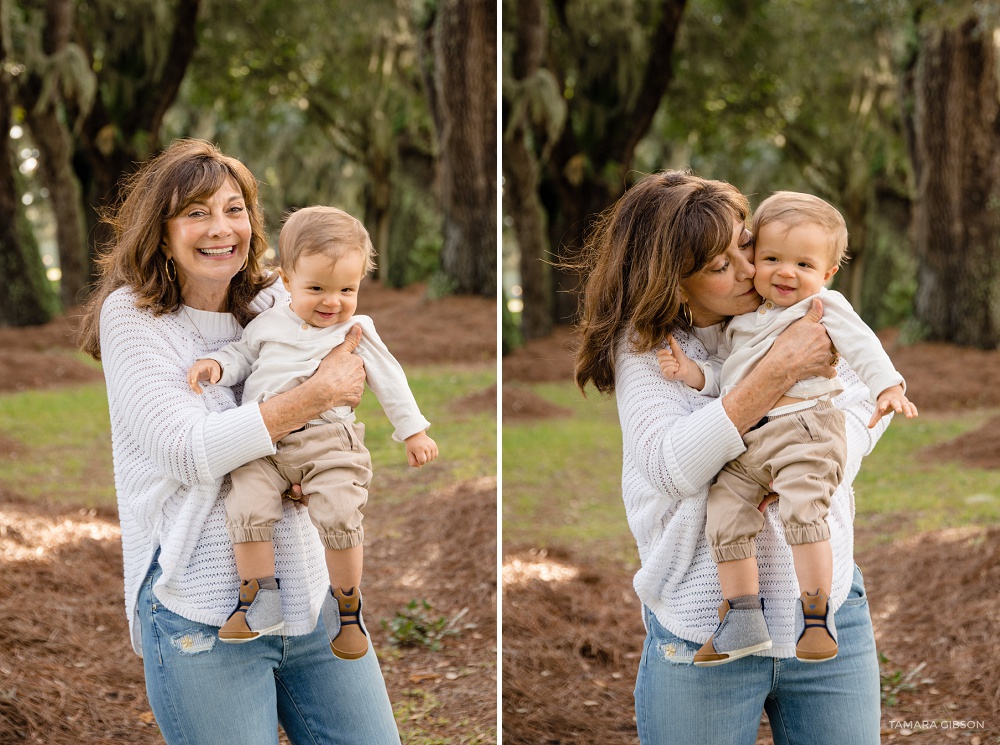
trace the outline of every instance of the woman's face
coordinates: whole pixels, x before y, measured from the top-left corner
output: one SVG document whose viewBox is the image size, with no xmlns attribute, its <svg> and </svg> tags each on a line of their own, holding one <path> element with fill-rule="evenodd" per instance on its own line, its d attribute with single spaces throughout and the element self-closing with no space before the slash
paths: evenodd
<svg viewBox="0 0 1000 745">
<path fill-rule="evenodd" d="M 720 322 L 728 317 L 754 311 L 762 300 L 754 288 L 753 279 L 755 271 L 753 263 L 754 253 L 752 236 L 743 221 L 734 221 L 732 241 L 725 252 L 716 257 L 695 274 L 681 282 L 681 288 L 686 302 L 691 311 L 695 327 L 706 327 Z"/>
<path fill-rule="evenodd" d="M 248 255 L 251 236 L 251 224 L 243 195 L 235 181 L 228 179 L 215 193 L 206 198 L 192 202 L 173 218 L 167 221 L 164 239 L 166 255 L 174 261 L 183 299 L 186 304 L 196 308 L 215 311 L 224 310 L 226 294 L 230 282 L 241 268 Z"/>
</svg>

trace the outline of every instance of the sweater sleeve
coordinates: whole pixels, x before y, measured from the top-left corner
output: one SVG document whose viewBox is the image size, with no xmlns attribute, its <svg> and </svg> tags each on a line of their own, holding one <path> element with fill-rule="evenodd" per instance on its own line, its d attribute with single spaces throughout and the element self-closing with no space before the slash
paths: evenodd
<svg viewBox="0 0 1000 745">
<path fill-rule="evenodd" d="M 375 394 L 387 416 L 394 427 L 393 439 L 399 442 L 430 427 L 430 423 L 421 413 L 409 386 L 403 369 L 399 363 L 391 354 L 378 335 L 371 319 L 366 316 L 357 316 L 351 320 L 362 326 L 363 333 L 361 342 L 357 350 L 364 362 L 368 385 Z"/>
<path fill-rule="evenodd" d="M 205 400 L 186 387 L 186 372 L 193 359 L 186 360 L 163 317 L 155 318 L 151 312 L 136 309 L 132 293 L 116 292 L 103 305 L 101 316 L 101 350 L 112 417 L 119 417 L 129 435 L 132 447 L 140 449 L 151 462 L 170 478 L 187 485 L 215 483 L 237 466 L 275 452 L 257 404 L 237 406 L 232 392 L 226 389 L 212 393 L 230 397 L 225 411 L 209 411 Z"/>
<path fill-rule="evenodd" d="M 667 380 L 661 375 L 654 352 L 636 354 L 627 349 L 627 341 L 621 341 L 616 356 L 616 381 L 615 392 L 626 454 L 653 489 L 669 499 L 704 496 L 706 488 L 725 464 L 744 451 L 745 446 L 736 427 L 727 416 L 720 399 L 704 397 L 681 382 Z M 690 357 L 699 343 L 679 334 L 677 340 Z"/>
</svg>

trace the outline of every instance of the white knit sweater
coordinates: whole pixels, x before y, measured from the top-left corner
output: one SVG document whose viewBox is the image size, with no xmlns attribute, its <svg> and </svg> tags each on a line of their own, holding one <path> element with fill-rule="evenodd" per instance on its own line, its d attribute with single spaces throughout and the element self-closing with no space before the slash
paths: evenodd
<svg viewBox="0 0 1000 745">
<path fill-rule="evenodd" d="M 634 587 L 641 601 L 652 610 L 660 624 L 679 637 L 701 644 L 708 640 L 718 624 L 717 606 L 723 601 L 718 576 L 705 535 L 706 501 L 709 485 L 724 465 L 745 450 L 741 435 L 725 413 L 720 398 L 706 398 L 681 382 L 663 378 L 654 352 L 635 354 L 623 340 L 616 351 L 616 396 L 623 436 L 623 465 L 622 488 L 627 518 L 638 546 L 641 567 L 634 577 Z M 851 485 L 862 462 L 888 424 L 886 417 L 871 431 L 866 426 L 873 412 L 868 390 L 845 362 L 837 369 L 846 389 L 833 403 L 846 412 L 848 458 L 844 481 L 834 495 L 828 517 L 834 566 L 831 607 L 835 612 L 847 597 L 853 573 L 853 533 L 854 497 Z M 763 654 L 778 657 L 794 657 L 794 605 L 799 593 L 790 550 L 785 539 L 776 504 L 765 512 L 765 524 L 757 539 L 757 558 L 766 619 L 774 647 Z M 719 326 L 699 331 L 697 337 L 678 332 L 674 335 L 683 350 L 693 360 L 705 361 L 720 341 Z"/>
<path fill-rule="evenodd" d="M 224 497 L 230 489 L 229 472 L 239 465 L 275 452 L 257 403 L 236 404 L 241 391 L 210 385 L 201 396 L 190 391 L 186 381 L 187 370 L 196 359 L 240 337 L 242 330 L 232 315 L 182 307 L 178 312 L 155 317 L 151 312 L 137 309 L 132 291 L 123 287 L 110 295 L 102 307 L 100 326 L 102 358 L 108 393 L 116 489 L 122 533 L 126 609 L 134 651 L 142 656 L 142 641 L 136 613 L 138 591 L 158 547 L 162 574 L 153 591 L 166 608 L 193 621 L 220 627 L 237 603 L 239 582 L 232 545 L 225 528 Z M 275 527 L 276 576 L 280 578 L 286 635 L 305 635 L 314 629 L 328 581 L 321 544 L 305 509 L 286 502 L 283 519 Z M 260 294 L 254 304 L 261 311 L 286 297 L 278 283 Z"/>
</svg>

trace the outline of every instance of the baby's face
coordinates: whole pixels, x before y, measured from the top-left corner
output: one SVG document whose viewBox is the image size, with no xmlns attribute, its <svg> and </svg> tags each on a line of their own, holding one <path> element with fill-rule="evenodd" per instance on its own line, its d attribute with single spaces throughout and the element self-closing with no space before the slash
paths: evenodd
<svg viewBox="0 0 1000 745">
<path fill-rule="evenodd" d="M 787 307 L 818 293 L 839 268 L 832 261 L 832 249 L 827 231 L 817 224 L 805 223 L 789 229 L 784 223 L 772 222 L 761 227 L 756 236 L 754 261 L 755 269 L 754 284 L 757 291 L 762 297 L 781 307 Z"/>
<path fill-rule="evenodd" d="M 279 274 L 291 296 L 291 309 L 299 318 L 313 326 L 323 328 L 344 322 L 350 319 L 356 311 L 359 288 L 365 272 L 365 256 L 359 251 L 351 251 L 334 261 L 321 254 L 311 254 L 300 257 L 292 270 L 287 273 L 279 269 Z"/>
</svg>

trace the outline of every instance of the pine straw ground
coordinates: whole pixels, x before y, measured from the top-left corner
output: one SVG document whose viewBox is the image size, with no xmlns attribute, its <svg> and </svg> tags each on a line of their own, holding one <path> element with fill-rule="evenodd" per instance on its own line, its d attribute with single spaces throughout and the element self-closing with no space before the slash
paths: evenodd
<svg viewBox="0 0 1000 745">
<path fill-rule="evenodd" d="M 936 744 L 957 742 L 978 745 L 1000 742 L 1000 549 L 1000 528 L 938 531 L 871 549 L 855 557 L 865 574 L 882 666 L 886 703 L 883 707 L 883 742 Z M 503 578 L 503 742 L 508 745 L 632 745 L 636 742 L 633 691 L 644 634 L 630 571 L 579 548 L 504 545 Z M 892 333 L 883 338 L 922 413 L 1000 407 L 1000 352 L 983 352 L 930 343 L 899 348 Z M 503 360 L 503 421 L 517 422 L 563 414 L 519 383 L 571 379 L 573 336 L 562 327 L 549 339 L 535 341 Z M 980 467 L 1000 468 L 1000 420 L 994 419 L 979 429 L 927 453 L 927 457 L 956 460 Z M 772 742 L 765 717 L 758 738 L 759 745 Z M 985 729 L 956 729 L 950 722 L 981 723 Z M 877 529 L 857 524 L 859 543 Z"/>
<path fill-rule="evenodd" d="M 141 662 L 130 649 L 123 605 L 120 534 L 115 509 L 90 510 L 30 502 L 0 487 L 0 744 L 41 743 L 48 745 L 93 745 L 162 743 L 146 699 Z M 366 617 L 406 743 L 496 743 L 496 521 L 497 491 L 495 474 L 449 485 L 424 497 L 388 506 L 378 500 L 378 491 L 406 485 L 375 482 L 366 518 Z M 405 365 L 434 363 L 489 365 L 495 358 L 495 303 L 487 298 L 451 298 L 430 302 L 420 287 L 391 292 L 374 283 L 365 287 L 361 311 L 375 315 L 381 336 Z M 66 355 L 71 325 L 61 318 L 48 326 L 30 329 L 0 329 L 0 390 L 18 390 L 102 379 L 100 373 Z M 425 620 L 447 619 L 450 625 L 438 652 L 423 646 L 393 647 L 379 621 L 393 619 L 412 599 L 432 603 Z M 495 411 L 495 388 L 461 406 Z M 0 441 L 0 457 L 31 457 L 28 452 L 13 453 Z"/>
</svg>

